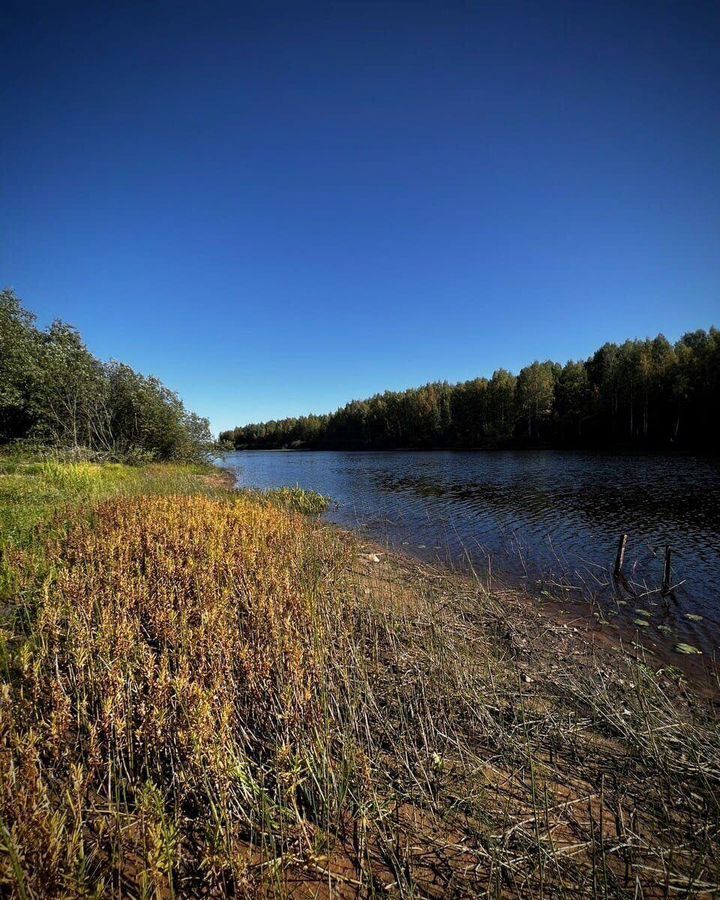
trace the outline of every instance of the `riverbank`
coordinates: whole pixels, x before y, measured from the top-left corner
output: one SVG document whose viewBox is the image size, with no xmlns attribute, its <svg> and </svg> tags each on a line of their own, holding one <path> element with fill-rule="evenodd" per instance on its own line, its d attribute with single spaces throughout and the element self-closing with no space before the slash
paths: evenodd
<svg viewBox="0 0 720 900">
<path fill-rule="evenodd" d="M 2 508 L 2 697 L 0 704 L 0 884 L 19 897 L 114 893 L 125 896 L 481 896 L 712 896 L 720 862 L 720 746 L 716 701 L 633 645 L 606 646 L 583 628 L 527 603 L 525 598 L 382 551 L 298 511 L 318 512 L 318 498 L 291 491 L 269 496 L 232 491 L 225 472 L 197 466 L 98 466 L 17 459 L 0 465 Z"/>
<path fill-rule="evenodd" d="M 626 636 L 641 632 L 643 643 L 675 664 L 696 669 L 720 657 L 720 624 L 715 586 L 720 579 L 720 467 L 708 458 L 622 457 L 566 453 L 349 453 L 255 452 L 225 456 L 218 464 L 231 470 L 242 484 L 266 487 L 302 484 L 334 499 L 325 519 L 427 561 L 478 574 L 485 582 L 487 573 L 500 573 L 504 584 L 532 595 L 536 604 L 561 598 L 579 615 L 591 615 Z M 622 580 L 612 577 L 620 535 L 628 534 Z M 665 547 L 671 546 L 671 592 L 662 594 Z M 693 659 L 674 648 L 701 650 Z"/>
</svg>

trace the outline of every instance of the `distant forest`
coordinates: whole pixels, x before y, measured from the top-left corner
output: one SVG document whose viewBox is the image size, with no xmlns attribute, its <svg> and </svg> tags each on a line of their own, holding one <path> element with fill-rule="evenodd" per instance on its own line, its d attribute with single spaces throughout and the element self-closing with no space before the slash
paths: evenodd
<svg viewBox="0 0 720 900">
<path fill-rule="evenodd" d="M 661 335 L 653 339 L 627 341 L 621 345 L 606 343 L 587 360 L 562 364 L 549 361 L 532 363 L 515 375 L 505 369 L 496 370 L 490 379 L 480 378 L 454 385 L 438 382 L 400 392 L 388 391 L 365 400 L 353 401 L 329 415 L 311 415 L 243 426 L 221 433 L 220 442 L 237 449 L 292 448 L 336 449 L 475 448 L 551 446 L 618 447 L 628 448 L 673 447 L 716 452 L 720 404 L 720 330 L 689 332 L 673 345 Z"/>
<path fill-rule="evenodd" d="M 76 329 L 58 320 L 45 330 L 37 329 L 35 316 L 26 309 L 11 290 L 0 291 L 0 445 L 31 444 L 71 450 L 83 450 L 123 459 L 191 459 L 201 457 L 211 444 L 208 420 L 187 411 L 179 397 L 156 378 L 143 376 L 123 363 L 99 361 L 87 348 Z"/>
</svg>

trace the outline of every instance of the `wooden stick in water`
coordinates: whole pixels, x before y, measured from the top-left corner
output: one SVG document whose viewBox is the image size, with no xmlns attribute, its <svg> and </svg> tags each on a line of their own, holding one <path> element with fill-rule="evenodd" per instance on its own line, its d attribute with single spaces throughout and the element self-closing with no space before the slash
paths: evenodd
<svg viewBox="0 0 720 900">
<path fill-rule="evenodd" d="M 671 561 L 672 551 L 670 546 L 666 546 L 665 553 L 663 576 L 662 591 L 663 595 L 669 593 L 671 582 Z"/>
<path fill-rule="evenodd" d="M 622 571 L 628 536 L 626 533 L 620 536 L 614 569 L 614 577 L 618 578 Z"/>
</svg>

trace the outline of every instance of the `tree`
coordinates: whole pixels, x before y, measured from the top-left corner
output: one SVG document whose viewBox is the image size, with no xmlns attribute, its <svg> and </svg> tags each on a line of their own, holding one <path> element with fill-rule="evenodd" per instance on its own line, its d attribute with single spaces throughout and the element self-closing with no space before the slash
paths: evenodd
<svg viewBox="0 0 720 900">
<path fill-rule="evenodd" d="M 531 440 L 550 416 L 553 402 L 555 381 L 553 364 L 549 362 L 543 363 L 535 362 L 520 371 L 517 381 L 517 398 L 518 406 L 525 418 L 527 425 L 527 435 Z"/>
<path fill-rule="evenodd" d="M 106 411 L 104 406 L 106 386 L 102 364 L 88 351 L 76 329 L 56 320 L 42 340 L 39 362 L 42 374 L 37 404 L 39 413 L 36 429 L 39 436 L 58 446 L 89 447 L 104 446 L 108 436 L 105 426 Z"/>
<path fill-rule="evenodd" d="M 147 378 L 118 363 L 104 364 L 91 354 L 74 328 L 57 320 L 46 332 L 37 329 L 34 316 L 23 308 L 18 298 L 8 290 L 0 292 L 0 443 L 31 437 L 57 447 L 124 453 L 139 451 L 161 459 L 197 457 L 207 450 L 211 439 L 208 421 L 186 411 L 180 399 L 156 378 Z"/>
<path fill-rule="evenodd" d="M 597 400 L 598 412 L 598 420 L 596 424 L 596 440 L 612 439 L 618 434 L 619 426 L 620 391 L 621 374 L 619 360 L 619 349 L 616 344 L 606 343 L 599 349 L 587 363 L 587 369 L 592 391 Z"/>
<path fill-rule="evenodd" d="M 583 423 L 591 416 L 592 390 L 586 364 L 569 361 L 563 368 L 557 381 L 555 392 L 555 405 L 561 430 L 564 434 L 576 436 L 579 440 L 582 436 Z"/>
<path fill-rule="evenodd" d="M 495 440 L 505 440 L 513 434 L 515 419 L 515 397 L 517 378 L 505 369 L 498 369 L 493 374 L 488 387 L 488 416 L 490 433 Z"/>
<path fill-rule="evenodd" d="M 488 435 L 488 381 L 484 378 L 478 378 L 459 385 L 452 391 L 450 397 L 454 439 L 460 446 L 477 447 L 482 446 Z"/>
<path fill-rule="evenodd" d="M 522 434 L 524 442 L 552 441 L 577 443 L 588 446 L 620 443 L 665 445 L 672 443 L 716 449 L 714 424 L 720 413 L 720 332 L 713 328 L 686 334 L 674 347 L 660 334 L 654 339 L 627 341 L 621 346 L 606 343 L 586 361 L 570 362 L 563 366 L 553 362 L 536 362 L 522 370 L 517 378 L 505 369 L 497 369 L 490 380 L 481 378 L 454 385 L 439 381 L 401 392 L 386 392 L 364 400 L 354 400 L 332 414 L 243 426 L 227 433 L 236 447 L 304 446 L 346 448 L 423 447 L 474 447 L 507 445 Z"/>
<path fill-rule="evenodd" d="M 35 401 L 39 376 L 38 357 L 38 333 L 35 327 L 35 317 L 23 308 L 19 300 L 11 290 L 0 291 L 0 441 L 4 442 L 26 437 L 36 421 Z"/>
</svg>

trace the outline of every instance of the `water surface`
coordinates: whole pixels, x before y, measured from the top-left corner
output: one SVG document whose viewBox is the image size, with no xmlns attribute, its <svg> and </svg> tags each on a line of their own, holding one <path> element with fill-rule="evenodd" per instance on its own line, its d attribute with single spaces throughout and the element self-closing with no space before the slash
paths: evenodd
<svg viewBox="0 0 720 900">
<path fill-rule="evenodd" d="M 651 623 L 642 633 L 664 642 L 684 640 L 711 654 L 718 648 L 720 609 L 720 459 L 699 457 L 638 455 L 626 456 L 549 451 L 531 452 L 358 452 L 249 451 L 227 455 L 220 463 L 234 472 L 240 485 L 263 488 L 299 485 L 331 497 L 335 503 L 326 516 L 331 522 L 361 530 L 370 538 L 427 559 L 488 572 L 489 567 L 506 580 L 519 581 L 530 590 L 556 592 L 560 583 L 573 589 L 567 596 L 599 599 L 606 614 L 628 624 L 645 619 Z M 629 534 L 625 570 L 629 584 L 626 588 L 614 584 L 610 573 L 621 533 Z M 673 597 L 659 596 L 665 545 L 673 547 Z"/>
</svg>

